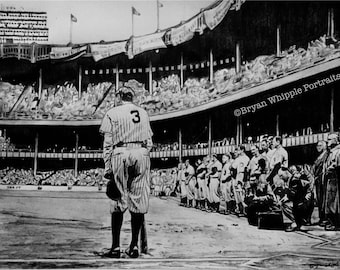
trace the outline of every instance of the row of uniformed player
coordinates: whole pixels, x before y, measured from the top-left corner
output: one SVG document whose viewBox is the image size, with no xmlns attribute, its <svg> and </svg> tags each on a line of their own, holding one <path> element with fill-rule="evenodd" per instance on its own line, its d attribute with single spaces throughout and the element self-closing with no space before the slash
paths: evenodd
<svg viewBox="0 0 340 270">
<path fill-rule="evenodd" d="M 260 149 L 255 145 L 251 146 L 251 152 L 252 156 L 250 159 L 245 152 L 245 147 L 241 144 L 234 153 L 227 153 L 222 155 L 221 161 L 218 159 L 216 154 L 204 157 L 203 160 L 198 159 L 195 164 L 196 169 L 190 164 L 189 160 L 179 164 L 178 180 L 180 188 L 181 206 L 193 207 L 210 212 L 219 212 L 225 214 L 235 213 L 239 216 L 245 216 L 245 196 L 247 188 L 249 188 L 249 180 L 255 177 L 260 165 L 259 161 L 264 160 L 267 177 L 267 181 L 271 184 L 278 178 L 278 172 L 281 167 L 288 167 L 288 152 L 281 146 L 282 140 L 280 136 L 263 138 Z M 224 207 L 220 207 L 221 202 L 224 203 Z"/>
</svg>

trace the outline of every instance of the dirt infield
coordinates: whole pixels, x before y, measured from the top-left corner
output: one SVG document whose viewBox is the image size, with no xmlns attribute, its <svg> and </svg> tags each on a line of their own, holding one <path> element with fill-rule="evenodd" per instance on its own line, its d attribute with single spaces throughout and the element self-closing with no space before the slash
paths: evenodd
<svg viewBox="0 0 340 270">
<path fill-rule="evenodd" d="M 283 231 L 261 230 L 249 225 L 245 219 L 180 207 L 176 199 L 151 197 L 150 210 L 146 217 L 150 254 L 137 260 L 124 259 L 116 260 L 102 260 L 93 253 L 109 247 L 111 242 L 109 204 L 104 192 L 91 192 L 0 190 L 0 268 L 106 268 L 113 265 L 119 268 L 163 269 L 176 267 L 186 269 L 209 268 L 240 269 L 237 267 L 268 268 L 268 264 L 290 264 L 294 261 L 306 266 L 306 262 L 311 261 L 324 269 L 336 269 L 340 264 L 340 232 L 324 232 L 321 227 L 314 226 L 309 233 L 287 233 Z M 121 237 L 121 248 L 125 250 L 130 240 L 130 215 L 126 212 Z"/>
</svg>

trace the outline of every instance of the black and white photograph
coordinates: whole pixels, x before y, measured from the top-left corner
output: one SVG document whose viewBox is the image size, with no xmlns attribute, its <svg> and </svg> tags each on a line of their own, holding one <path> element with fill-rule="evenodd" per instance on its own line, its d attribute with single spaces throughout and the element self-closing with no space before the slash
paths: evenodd
<svg viewBox="0 0 340 270">
<path fill-rule="evenodd" d="M 0 1 L 0 269 L 258 269 L 314 269 L 333 270 L 340 269 L 340 6 L 338 1 L 226 0 L 39 0 Z"/>
</svg>

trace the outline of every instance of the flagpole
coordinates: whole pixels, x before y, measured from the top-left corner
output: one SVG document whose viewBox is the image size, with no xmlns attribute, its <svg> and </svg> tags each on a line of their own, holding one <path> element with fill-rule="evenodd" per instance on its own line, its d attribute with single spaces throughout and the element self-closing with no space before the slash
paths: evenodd
<svg viewBox="0 0 340 270">
<path fill-rule="evenodd" d="M 72 43 L 72 14 L 70 17 L 70 43 Z"/>
<path fill-rule="evenodd" d="M 132 56 L 134 54 L 133 49 L 133 45 L 134 31 L 134 14 L 133 10 L 131 10 L 132 12 L 131 11 L 132 15 L 132 33 L 131 42 L 131 46 Z"/>
<path fill-rule="evenodd" d="M 159 4 L 159 0 L 157 0 L 157 32 L 158 32 L 160 28 L 159 27 L 159 7 L 160 9 Z"/>
<path fill-rule="evenodd" d="M 134 13 L 132 9 L 132 38 L 134 35 Z"/>
</svg>

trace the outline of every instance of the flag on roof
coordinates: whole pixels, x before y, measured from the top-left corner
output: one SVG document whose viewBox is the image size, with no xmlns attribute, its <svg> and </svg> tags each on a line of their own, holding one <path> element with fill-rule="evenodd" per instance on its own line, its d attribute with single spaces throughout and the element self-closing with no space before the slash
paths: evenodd
<svg viewBox="0 0 340 270">
<path fill-rule="evenodd" d="M 71 21 L 73 22 L 77 22 L 77 18 L 72 14 L 71 15 Z"/>
<path fill-rule="evenodd" d="M 135 15 L 139 16 L 142 14 L 136 10 L 135 7 L 132 6 L 132 14 Z"/>
</svg>

